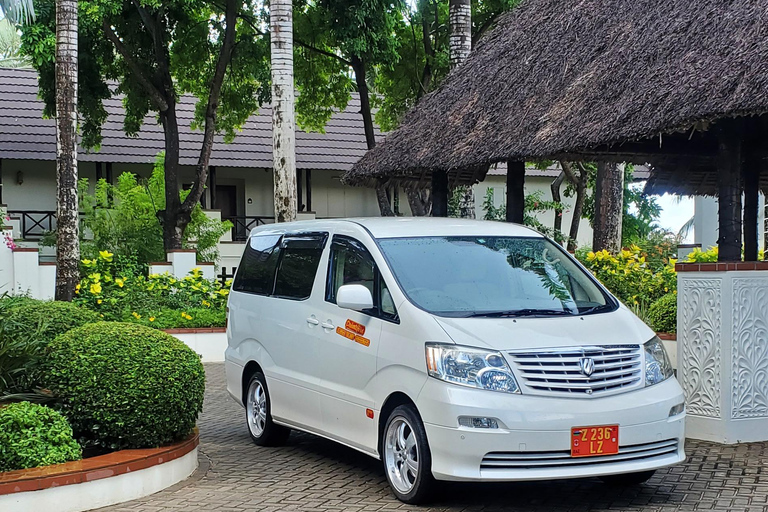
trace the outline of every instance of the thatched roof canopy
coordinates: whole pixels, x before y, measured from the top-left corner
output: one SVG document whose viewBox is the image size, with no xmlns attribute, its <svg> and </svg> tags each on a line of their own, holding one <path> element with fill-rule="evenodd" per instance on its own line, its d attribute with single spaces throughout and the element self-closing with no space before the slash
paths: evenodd
<svg viewBox="0 0 768 512">
<path fill-rule="evenodd" d="M 427 182 L 433 170 L 448 170 L 451 182 L 469 183 L 483 178 L 488 165 L 499 161 L 559 158 L 624 161 L 656 164 L 659 169 L 679 169 L 681 164 L 708 169 L 717 151 L 716 138 L 710 131 L 717 119 L 739 116 L 759 116 L 768 112 L 768 0 L 525 0 L 518 8 L 500 18 L 496 27 L 482 39 L 465 63 L 448 76 L 440 88 L 427 96 L 404 118 L 402 125 L 366 155 L 343 177 L 346 184 L 373 184 L 378 179 L 407 183 Z M 764 118 L 750 117 L 748 131 L 764 152 L 766 135 Z"/>
</svg>

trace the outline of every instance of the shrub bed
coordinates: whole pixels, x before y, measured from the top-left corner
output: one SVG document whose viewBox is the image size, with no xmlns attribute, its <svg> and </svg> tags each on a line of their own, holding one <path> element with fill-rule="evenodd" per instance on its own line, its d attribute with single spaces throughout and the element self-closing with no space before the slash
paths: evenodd
<svg viewBox="0 0 768 512">
<path fill-rule="evenodd" d="M 676 333 L 677 303 L 677 293 L 670 293 L 655 301 L 650 307 L 648 313 L 648 318 L 653 329 L 658 332 Z"/>
<path fill-rule="evenodd" d="M 139 325 L 124 323 L 100 322 L 74 329 L 58 337 L 49 344 L 44 368 L 47 387 L 61 400 L 56 406 L 69 420 L 77 438 L 83 446 L 99 446 L 111 449 L 155 447 L 181 439 L 190 433 L 202 408 L 205 380 L 204 369 L 198 356 L 182 342 L 167 334 Z"/>
<path fill-rule="evenodd" d="M 82 269 L 84 276 L 77 288 L 75 302 L 98 313 L 102 319 L 140 324 L 157 329 L 180 328 L 220 327 L 225 325 L 226 317 L 225 311 L 230 283 L 223 284 L 217 281 L 205 279 L 199 269 L 195 269 L 182 279 L 166 274 L 153 274 L 146 276 L 130 272 L 116 265 L 114 255 L 106 251 L 101 251 L 98 258 L 82 260 Z"/>
<path fill-rule="evenodd" d="M 0 471 L 8 471 L 62 463 L 80 459 L 82 454 L 81 448 L 74 439 L 72 429 L 63 416 L 54 410 L 47 407 L 27 402 L 20 402 L 0 407 Z"/>
</svg>

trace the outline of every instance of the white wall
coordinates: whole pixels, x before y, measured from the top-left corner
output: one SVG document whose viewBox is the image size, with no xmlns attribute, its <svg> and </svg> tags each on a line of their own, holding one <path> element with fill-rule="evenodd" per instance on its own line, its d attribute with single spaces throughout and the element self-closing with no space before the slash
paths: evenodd
<svg viewBox="0 0 768 512">
<path fill-rule="evenodd" d="M 719 234 L 718 199 L 714 197 L 696 196 L 694 200 L 694 244 L 701 244 L 702 250 L 706 250 L 711 247 L 717 245 L 717 241 Z M 765 244 L 765 236 L 764 231 L 768 229 L 768 225 L 765 224 L 765 195 L 761 194 L 759 195 L 758 238 L 759 240 L 758 244 L 759 248 L 763 249 Z"/>
</svg>

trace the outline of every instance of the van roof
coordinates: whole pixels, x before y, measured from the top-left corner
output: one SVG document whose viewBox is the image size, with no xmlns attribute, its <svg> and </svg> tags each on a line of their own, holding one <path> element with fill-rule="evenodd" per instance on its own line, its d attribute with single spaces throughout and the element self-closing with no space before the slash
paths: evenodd
<svg viewBox="0 0 768 512">
<path fill-rule="evenodd" d="M 254 234 L 259 234 L 300 230 L 322 229 L 338 224 L 355 223 L 365 228 L 375 238 L 419 237 L 434 236 L 512 236 L 541 237 L 541 233 L 522 225 L 504 222 L 449 218 L 417 217 L 366 217 L 361 218 L 318 220 L 301 221 L 283 224 L 279 226 L 272 224 L 254 230 Z"/>
</svg>

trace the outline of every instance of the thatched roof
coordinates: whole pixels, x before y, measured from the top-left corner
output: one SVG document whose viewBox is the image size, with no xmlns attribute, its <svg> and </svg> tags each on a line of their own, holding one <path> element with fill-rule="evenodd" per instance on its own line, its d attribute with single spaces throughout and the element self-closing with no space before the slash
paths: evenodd
<svg viewBox="0 0 768 512">
<path fill-rule="evenodd" d="M 661 144 L 663 156 L 705 165 L 712 158 L 711 137 L 706 131 L 713 121 L 726 117 L 765 114 L 768 108 L 768 0 L 524 0 L 518 8 L 501 17 L 496 27 L 482 39 L 467 61 L 448 76 L 440 88 L 427 96 L 404 118 L 402 125 L 366 155 L 344 177 L 345 183 L 370 184 L 379 179 L 407 182 L 428 180 L 432 170 L 448 170 L 451 180 L 482 179 L 488 164 L 501 161 L 558 158 L 626 161 L 658 163 L 663 159 L 651 157 Z M 688 148 L 688 142 L 707 144 L 707 152 Z"/>
</svg>

